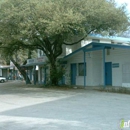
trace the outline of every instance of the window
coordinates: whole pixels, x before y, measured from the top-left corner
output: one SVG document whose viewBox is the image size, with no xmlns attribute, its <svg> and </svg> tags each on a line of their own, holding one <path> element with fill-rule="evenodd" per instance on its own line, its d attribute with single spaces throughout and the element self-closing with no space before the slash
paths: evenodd
<svg viewBox="0 0 130 130">
<path fill-rule="evenodd" d="M 96 42 L 99 43 L 101 41 L 98 39 L 92 39 L 92 42 Z"/>
<path fill-rule="evenodd" d="M 78 66 L 78 72 L 79 76 L 84 76 L 85 68 L 84 67 L 84 63 L 79 63 Z M 86 64 L 85 62 L 85 66 L 86 68 Z M 86 75 L 86 74 L 85 73 L 85 75 Z"/>
</svg>

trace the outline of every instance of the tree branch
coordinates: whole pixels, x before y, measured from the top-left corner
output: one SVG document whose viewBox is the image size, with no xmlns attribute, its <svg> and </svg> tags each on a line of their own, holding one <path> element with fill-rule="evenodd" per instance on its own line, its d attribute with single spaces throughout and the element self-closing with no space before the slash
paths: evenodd
<svg viewBox="0 0 130 130">
<path fill-rule="evenodd" d="M 89 34 L 95 30 L 97 29 L 93 29 L 91 30 L 83 37 L 77 41 L 72 43 L 69 43 L 63 42 L 63 44 L 68 45 L 73 45 L 78 43 L 82 41 L 83 39 L 84 41 L 84 37 L 85 39 L 88 35 Z M 99 28 L 99 27 L 98 26 L 98 28 Z"/>
</svg>

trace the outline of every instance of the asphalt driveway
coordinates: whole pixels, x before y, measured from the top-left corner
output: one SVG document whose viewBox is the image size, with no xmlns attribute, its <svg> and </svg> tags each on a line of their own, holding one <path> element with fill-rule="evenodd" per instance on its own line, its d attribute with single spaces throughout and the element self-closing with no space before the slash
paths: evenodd
<svg viewBox="0 0 130 130">
<path fill-rule="evenodd" d="M 33 86 L 26 86 L 23 82 L 13 81 L 15 82 L 1 83 L 0 86 L 0 130 L 120 130 L 120 122 L 122 118 L 126 121 L 130 121 L 130 95 L 101 92 L 93 90 L 81 89 L 73 89 L 69 90 L 55 89 L 36 88 Z"/>
</svg>

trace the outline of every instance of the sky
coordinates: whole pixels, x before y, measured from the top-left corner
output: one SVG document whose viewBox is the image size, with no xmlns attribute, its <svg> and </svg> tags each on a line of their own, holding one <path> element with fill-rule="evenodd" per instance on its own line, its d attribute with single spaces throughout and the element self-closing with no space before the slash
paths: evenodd
<svg viewBox="0 0 130 130">
<path fill-rule="evenodd" d="M 120 5 L 124 3 L 128 4 L 127 5 L 127 9 L 130 14 L 130 0 L 114 0 Z"/>
</svg>

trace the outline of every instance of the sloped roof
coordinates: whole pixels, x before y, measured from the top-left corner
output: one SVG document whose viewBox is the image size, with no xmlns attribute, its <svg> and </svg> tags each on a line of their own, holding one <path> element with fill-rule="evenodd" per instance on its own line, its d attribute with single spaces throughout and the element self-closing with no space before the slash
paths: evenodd
<svg viewBox="0 0 130 130">
<path fill-rule="evenodd" d="M 103 36 L 99 34 L 92 34 L 88 35 L 88 37 L 92 37 L 100 39 L 100 38 L 103 39 L 108 39 L 114 41 L 126 42 L 130 43 L 130 38 L 121 37 L 111 36 Z"/>
</svg>

